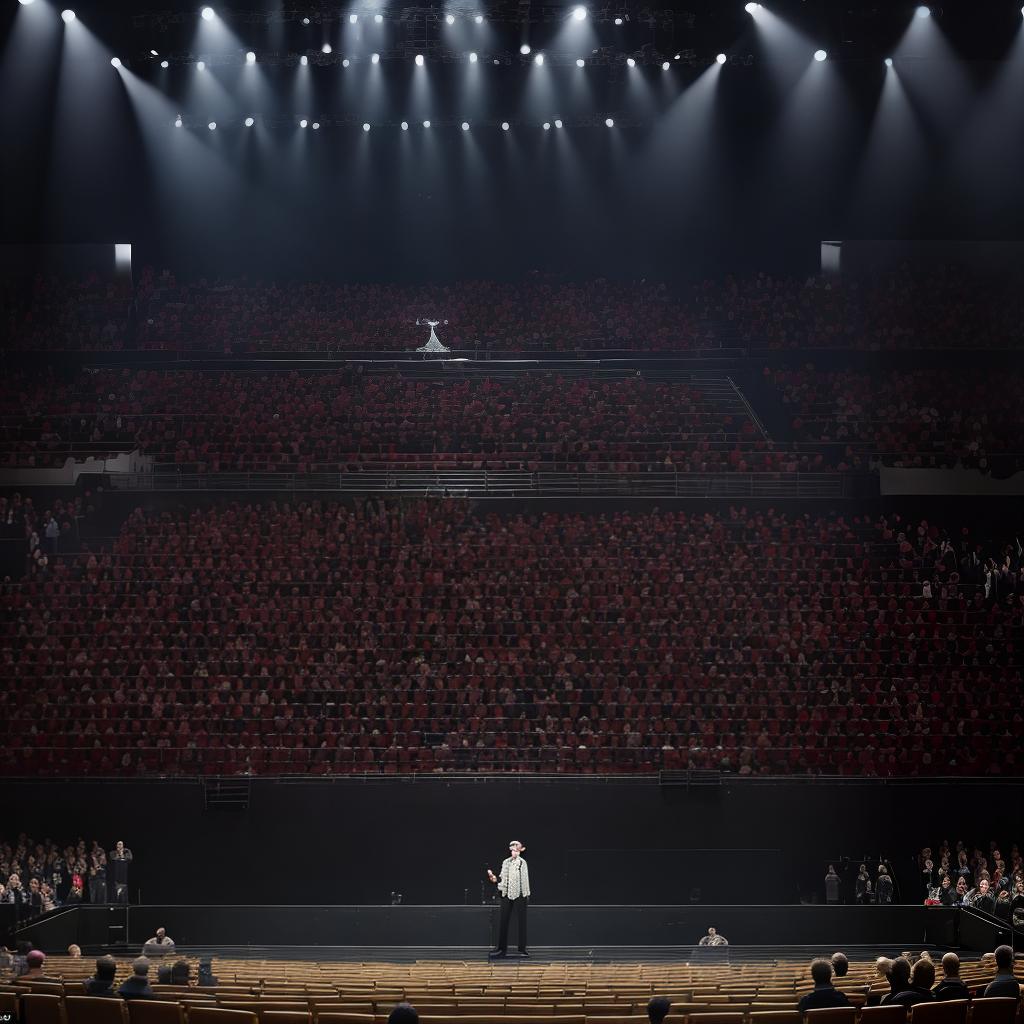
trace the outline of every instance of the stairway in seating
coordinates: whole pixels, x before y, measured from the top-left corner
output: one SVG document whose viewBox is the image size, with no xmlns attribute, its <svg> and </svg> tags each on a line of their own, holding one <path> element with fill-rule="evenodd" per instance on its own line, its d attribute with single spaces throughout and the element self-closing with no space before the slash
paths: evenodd
<svg viewBox="0 0 1024 1024">
<path fill-rule="evenodd" d="M 739 389 L 730 375 L 717 371 L 695 371 L 680 369 L 662 369 L 642 372 L 644 379 L 653 382 L 676 383 L 685 384 L 699 392 L 704 400 L 723 415 L 730 415 L 739 420 L 750 420 L 764 440 L 770 440 L 768 433 L 753 408 Z"/>
</svg>

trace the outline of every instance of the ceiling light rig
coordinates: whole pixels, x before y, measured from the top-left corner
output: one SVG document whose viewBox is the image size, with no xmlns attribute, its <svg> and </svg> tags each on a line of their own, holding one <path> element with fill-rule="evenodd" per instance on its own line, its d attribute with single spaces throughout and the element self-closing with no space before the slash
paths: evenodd
<svg viewBox="0 0 1024 1024">
<path fill-rule="evenodd" d="M 615 126 L 641 128 L 649 123 L 642 120 L 613 118 L 603 113 L 572 119 L 559 118 L 552 121 L 473 121 L 472 130 L 543 132 L 552 128 L 595 129 Z M 299 119 L 284 117 L 259 118 L 261 128 L 269 130 L 279 129 L 310 128 L 314 130 L 335 129 L 369 132 L 372 128 L 376 131 L 407 131 L 418 124 L 407 121 L 376 121 L 372 124 L 355 117 L 313 119 L 308 117 Z M 255 126 L 255 118 L 250 116 L 236 123 L 219 124 L 201 116 L 178 114 L 170 124 L 177 128 L 216 130 L 228 130 Z M 452 118 L 422 120 L 418 126 L 425 130 L 447 130 L 460 133 L 470 131 L 470 122 L 458 117 Z"/>
</svg>

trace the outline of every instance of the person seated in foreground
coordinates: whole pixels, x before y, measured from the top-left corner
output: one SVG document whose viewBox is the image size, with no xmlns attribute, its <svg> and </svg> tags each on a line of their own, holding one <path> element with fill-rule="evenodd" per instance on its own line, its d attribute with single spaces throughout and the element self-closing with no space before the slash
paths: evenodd
<svg viewBox="0 0 1024 1024">
<path fill-rule="evenodd" d="M 175 947 L 174 940 L 167 935 L 164 927 L 157 928 L 154 936 L 146 940 L 142 953 L 142 957 L 170 955 L 174 953 Z"/>
<path fill-rule="evenodd" d="M 671 1009 L 671 1002 L 665 997 L 654 996 L 650 999 L 647 1005 L 647 1013 L 650 1024 L 662 1024 Z"/>
<path fill-rule="evenodd" d="M 802 997 L 798 1003 L 798 1011 L 803 1013 L 809 1010 L 836 1007 L 845 1007 L 850 1005 L 846 995 L 835 988 L 832 982 L 833 974 L 832 961 L 822 958 L 817 958 L 810 964 L 810 971 L 814 986 L 813 990 Z"/>
<path fill-rule="evenodd" d="M 939 1001 L 958 999 L 968 999 L 970 994 L 967 987 L 960 978 L 960 963 L 958 955 L 954 952 L 947 952 L 942 958 L 943 979 L 933 990 L 934 998 Z"/>
<path fill-rule="evenodd" d="M 197 985 L 201 987 L 216 987 L 218 984 L 218 979 L 212 972 L 212 960 L 209 958 L 201 958 L 198 967 Z"/>
<path fill-rule="evenodd" d="M 725 937 L 717 933 L 715 927 L 709 927 L 708 933 L 699 940 L 699 946 L 727 946 L 728 942 Z"/>
<path fill-rule="evenodd" d="M 109 954 L 96 959 L 94 976 L 85 980 L 85 995 L 112 997 L 118 995 L 113 989 L 113 983 L 115 979 L 117 968 L 116 960 Z"/>
<path fill-rule="evenodd" d="M 921 1003 L 935 1001 L 931 990 L 935 980 L 935 967 L 930 958 L 921 958 L 915 962 L 911 970 L 909 987 L 895 995 L 889 1000 L 889 1004 L 909 1007 Z"/>
<path fill-rule="evenodd" d="M 158 968 L 158 984 L 170 984 L 178 986 L 187 986 L 190 981 L 190 969 L 187 960 L 178 960 L 173 965 L 169 964 L 163 965 Z"/>
<path fill-rule="evenodd" d="M 388 1024 L 419 1024 L 419 1015 L 415 1008 L 407 1002 L 400 1002 L 391 1011 L 388 1018 Z"/>
<path fill-rule="evenodd" d="M 1001 945 L 994 950 L 996 970 L 995 978 L 984 988 L 983 997 L 1005 997 L 1018 998 L 1020 993 L 1020 985 L 1014 974 L 1014 950 L 1008 945 Z"/>
<path fill-rule="evenodd" d="M 849 969 L 849 961 L 847 957 L 844 953 L 837 951 L 831 956 L 831 961 L 835 977 L 840 978 L 847 976 Z"/>
<path fill-rule="evenodd" d="M 144 957 L 140 957 L 133 962 L 133 975 L 124 981 L 116 993 L 126 1000 L 139 999 L 157 999 L 149 983 L 148 976 L 150 965 L 149 960 Z"/>
<path fill-rule="evenodd" d="M 893 960 L 888 975 L 890 991 L 881 998 L 880 1005 L 886 1005 L 891 1002 L 895 996 L 905 991 L 910 987 L 911 965 L 909 960 L 902 956 Z"/>
<path fill-rule="evenodd" d="M 71 958 L 76 959 L 82 957 L 82 952 L 81 947 L 77 944 L 73 943 L 68 946 L 67 955 Z"/>
<path fill-rule="evenodd" d="M 54 977 L 47 976 L 44 969 L 46 956 L 41 950 L 32 950 L 26 955 L 27 970 L 20 980 L 60 984 L 61 979 Z"/>
</svg>

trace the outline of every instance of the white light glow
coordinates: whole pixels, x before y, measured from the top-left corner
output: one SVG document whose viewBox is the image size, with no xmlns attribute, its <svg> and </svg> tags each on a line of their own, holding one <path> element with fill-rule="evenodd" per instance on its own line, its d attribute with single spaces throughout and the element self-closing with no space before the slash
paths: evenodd
<svg viewBox="0 0 1024 1024">
<path fill-rule="evenodd" d="M 626 62 L 628 67 L 633 68 L 636 66 L 636 62 L 634 58 L 628 57 Z"/>
<path fill-rule="evenodd" d="M 582 21 L 586 19 L 587 15 L 587 9 L 581 5 L 577 5 L 572 12 L 572 17 L 578 21 Z"/>
<path fill-rule="evenodd" d="M 362 128 L 363 132 L 369 132 L 371 127 L 369 123 L 363 123 Z"/>
<path fill-rule="evenodd" d="M 350 59 L 346 58 L 342 60 L 342 66 L 347 69 L 350 65 Z"/>
<path fill-rule="evenodd" d="M 204 20 L 209 21 L 213 20 L 215 13 L 212 7 L 207 6 L 202 8 L 201 15 Z"/>
<path fill-rule="evenodd" d="M 383 21 L 383 14 L 377 13 L 374 18 L 376 24 L 381 24 Z"/>
<path fill-rule="evenodd" d="M 818 62 L 824 62 L 827 58 L 827 53 L 824 49 L 820 49 L 815 51 L 814 56 L 814 60 Z"/>
<path fill-rule="evenodd" d="M 150 54 L 155 57 L 159 55 L 157 50 L 153 49 L 150 49 Z"/>
<path fill-rule="evenodd" d="M 417 54 L 415 57 L 415 64 L 420 67 L 424 66 L 425 61 L 423 54 Z"/>
<path fill-rule="evenodd" d="M 670 66 L 670 64 L 667 60 L 662 63 L 662 69 L 665 71 L 669 70 Z"/>
<path fill-rule="evenodd" d="M 614 120 L 610 117 L 605 120 L 606 127 L 610 128 L 614 127 Z"/>
<path fill-rule="evenodd" d="M 209 122 L 207 127 L 211 131 L 212 131 L 216 130 L 217 126 L 216 122 L 212 121 L 210 122 Z"/>
<path fill-rule="evenodd" d="M 544 122 L 542 126 L 545 131 L 546 131 L 550 130 L 551 124 L 550 126 L 550 122 Z"/>
<path fill-rule="evenodd" d="M 110 61 L 111 65 L 115 68 L 120 68 L 122 65 L 121 59 L 115 56 Z"/>
<path fill-rule="evenodd" d="M 76 16 L 74 11 L 70 9 L 66 9 L 61 12 L 61 16 L 64 22 L 67 23 L 74 21 Z"/>
<path fill-rule="evenodd" d="M 165 60 L 161 61 L 161 65 L 160 63 L 161 68 L 165 69 L 169 68 L 169 61 Z"/>
<path fill-rule="evenodd" d="M 431 127 L 431 122 L 428 120 L 424 120 L 422 123 L 423 128 L 428 129 Z"/>
<path fill-rule="evenodd" d="M 379 53 L 373 53 L 371 57 L 371 63 L 375 65 L 379 64 L 380 58 Z"/>
<path fill-rule="evenodd" d="M 299 122 L 299 126 L 304 129 L 308 126 L 308 122 L 307 119 L 301 119 Z"/>
<path fill-rule="evenodd" d="M 402 121 L 401 124 L 401 129 L 404 131 L 408 131 L 409 127 L 409 125 L 407 121 Z"/>
<path fill-rule="evenodd" d="M 747 2 L 744 9 L 747 13 L 752 14 L 757 11 L 761 7 L 760 3 L 754 2 Z"/>
<path fill-rule="evenodd" d="M 319 130 L 320 126 L 319 122 L 313 122 L 311 126 L 313 130 Z"/>
<path fill-rule="evenodd" d="M 528 55 L 531 51 L 531 47 L 527 44 L 523 43 L 520 47 L 520 51 L 521 55 Z"/>
<path fill-rule="evenodd" d="M 302 55 L 300 58 L 300 66 L 308 66 L 308 56 Z"/>
<path fill-rule="evenodd" d="M 475 23 L 479 25 L 483 23 L 484 19 L 482 14 L 477 14 L 474 19 Z"/>
<path fill-rule="evenodd" d="M 501 126 L 502 130 L 507 132 L 510 128 L 510 126 L 509 122 L 505 121 L 501 123 Z"/>
<path fill-rule="evenodd" d="M 322 53 L 326 54 L 330 54 L 332 51 L 332 46 L 328 43 L 324 43 L 321 48 Z"/>
<path fill-rule="evenodd" d="M 246 118 L 244 123 L 246 127 L 250 127 L 254 126 L 255 122 L 254 118 L 250 116 Z"/>
<path fill-rule="evenodd" d="M 585 61 L 581 58 L 577 58 L 576 63 L 577 68 L 583 68 L 585 65 Z"/>
<path fill-rule="evenodd" d="M 478 56 L 476 52 L 471 52 L 469 55 L 469 62 L 475 64 L 478 60 Z"/>
<path fill-rule="evenodd" d="M 726 55 L 723 53 L 719 53 L 716 57 L 716 61 L 720 66 L 726 63 L 727 59 Z"/>
<path fill-rule="evenodd" d="M 884 62 L 887 67 L 892 67 L 893 65 L 893 60 L 891 57 L 887 57 Z"/>
<path fill-rule="evenodd" d="M 539 66 L 543 66 L 545 58 L 543 53 L 537 53 L 534 58 L 534 63 Z"/>
<path fill-rule="evenodd" d="M 563 123 L 561 119 L 556 119 L 554 123 L 555 127 L 559 129 L 563 128 Z"/>
<path fill-rule="evenodd" d="M 925 5 L 919 5 L 915 11 L 915 18 L 927 18 L 931 16 L 931 11 L 929 7 Z"/>
<path fill-rule="evenodd" d="M 446 22 L 449 26 L 454 25 L 455 21 L 454 15 L 449 14 L 445 17 Z"/>
<path fill-rule="evenodd" d="M 616 17 L 614 20 L 614 24 L 617 26 L 621 26 L 623 23 L 623 19 L 620 17 Z"/>
<path fill-rule="evenodd" d="M 307 16 L 302 19 L 302 23 L 307 26 L 311 24 L 310 18 Z"/>
<path fill-rule="evenodd" d="M 256 54 L 252 51 L 248 51 L 246 54 L 246 64 L 254 64 L 256 61 Z"/>
<path fill-rule="evenodd" d="M 349 24 L 356 24 L 358 21 L 358 15 L 353 13 L 349 15 Z"/>
<path fill-rule="evenodd" d="M 467 132 L 470 128 L 469 122 L 463 121 L 461 125 L 462 130 Z"/>
<path fill-rule="evenodd" d="M 33 1 L 34 0 L 19 0 L 19 4 L 26 6 L 30 5 Z"/>
<path fill-rule="evenodd" d="M 196 66 L 198 71 L 205 71 L 206 65 L 203 60 L 198 61 Z"/>
<path fill-rule="evenodd" d="M 180 114 L 175 120 L 174 124 L 176 128 L 181 128 L 183 124 L 182 117 L 181 119 Z"/>
</svg>

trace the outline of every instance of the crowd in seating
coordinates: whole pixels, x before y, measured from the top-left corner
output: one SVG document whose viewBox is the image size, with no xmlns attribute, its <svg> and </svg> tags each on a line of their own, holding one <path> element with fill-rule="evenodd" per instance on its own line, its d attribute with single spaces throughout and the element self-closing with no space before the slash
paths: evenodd
<svg viewBox="0 0 1024 1024">
<path fill-rule="evenodd" d="M 12 842 L 0 840 L 0 903 L 14 904 L 28 915 L 47 912 L 61 906 L 85 903 L 103 904 L 127 901 L 128 870 L 133 858 L 132 851 L 119 839 L 108 852 L 95 838 L 88 845 L 83 838 L 62 845 L 48 838 L 39 843 L 22 833 Z"/>
<path fill-rule="evenodd" d="M 724 400 L 700 382 L 651 382 L 635 372 L 611 378 L 528 373 L 515 377 L 448 377 L 432 380 L 345 371 L 260 373 L 143 370 L 93 370 L 65 380 L 46 373 L 25 387 L 17 401 L 8 398 L 0 432 L 0 465 L 59 466 L 85 442 L 88 450 L 104 454 L 137 448 L 160 463 L 191 471 L 271 471 L 308 472 L 410 467 L 577 470 L 599 469 L 620 472 L 681 471 L 813 471 L 831 468 L 816 454 L 776 450 L 766 441 L 733 389 L 726 383 Z"/>
<path fill-rule="evenodd" d="M 463 501 L 218 504 L 189 510 L 132 512 L 110 547 L 58 558 L 48 571 L 5 584 L 0 595 L 0 651 L 6 676 L 34 679 L 32 698 L 0 691 L 0 768 L 4 773 L 425 771 L 459 769 L 596 772 L 688 767 L 751 773 L 840 773 L 866 776 L 1020 774 L 1019 654 L 1024 626 L 1024 565 L 1012 543 L 997 571 L 985 569 L 988 549 L 1002 559 L 1003 543 L 921 522 L 758 510 L 618 512 L 611 514 L 477 512 Z"/>
<path fill-rule="evenodd" d="M 169 272 L 145 268 L 139 275 L 138 288 L 92 276 L 71 281 L 42 275 L 29 285 L 5 281 L 0 288 L 7 317 L 0 325 L 1 347 L 14 350 L 109 350 L 135 344 L 142 349 L 241 353 L 277 351 L 335 352 L 413 350 L 427 341 L 427 328 L 416 326 L 417 318 L 438 318 L 442 343 L 463 352 L 583 351 L 638 350 L 661 352 L 728 347 L 792 349 L 843 348 L 862 350 L 1017 348 L 1024 344 L 1022 292 L 1014 280 L 974 274 L 960 269 L 901 271 L 841 277 L 754 274 L 673 287 L 647 281 L 566 281 L 537 276 L 519 282 L 475 281 L 425 285 L 307 282 L 269 282 L 238 278 L 184 280 Z"/>
<path fill-rule="evenodd" d="M 1024 452 L 1024 432 L 1018 406 L 1024 383 L 1024 375 L 1016 372 L 939 369 L 891 370 L 871 373 L 851 370 L 823 371 L 810 366 L 799 369 L 766 371 L 766 375 L 780 390 L 782 399 L 792 412 L 792 429 L 797 440 L 812 442 L 866 443 L 890 465 L 910 467 L 961 466 L 991 471 L 993 454 Z"/>
<path fill-rule="evenodd" d="M 100 501 L 100 494 L 87 489 L 79 493 L 41 502 L 20 492 L 0 493 L 0 540 L 24 542 L 31 569 L 36 573 L 45 575 L 51 568 L 51 561 L 56 554 L 78 551 L 81 545 L 81 524 L 95 514 Z"/>
<path fill-rule="evenodd" d="M 1015 926 L 1024 926 L 1024 859 L 1016 842 L 1010 847 L 1008 857 L 1004 858 L 998 843 L 994 840 L 989 843 L 987 856 L 979 847 L 970 848 L 960 840 L 953 848 L 946 839 L 934 852 L 931 847 L 924 847 L 918 856 L 921 884 L 926 903 L 949 906 L 968 906 L 1008 922 L 1012 920 Z"/>
</svg>

